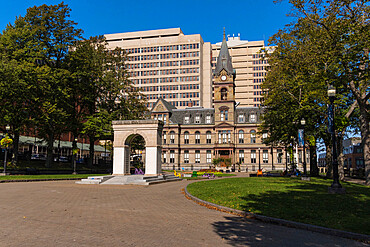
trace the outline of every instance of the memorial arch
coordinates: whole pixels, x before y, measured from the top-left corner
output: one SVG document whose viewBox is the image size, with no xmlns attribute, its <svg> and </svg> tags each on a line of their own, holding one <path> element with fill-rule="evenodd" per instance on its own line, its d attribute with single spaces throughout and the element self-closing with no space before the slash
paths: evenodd
<svg viewBox="0 0 370 247">
<path fill-rule="evenodd" d="M 113 154 L 113 175 L 130 175 L 130 142 L 138 135 L 142 136 L 145 141 L 145 176 L 158 176 L 161 172 L 161 151 L 163 122 L 156 120 L 120 120 L 112 122 L 114 131 Z"/>
</svg>

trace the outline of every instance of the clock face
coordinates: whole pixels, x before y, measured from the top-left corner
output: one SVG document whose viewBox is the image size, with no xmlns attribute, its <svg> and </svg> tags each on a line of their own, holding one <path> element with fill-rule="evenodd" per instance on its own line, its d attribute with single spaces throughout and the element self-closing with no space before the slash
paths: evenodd
<svg viewBox="0 0 370 247">
<path fill-rule="evenodd" d="M 221 75 L 221 80 L 224 81 L 225 81 L 227 77 L 224 75 L 222 77 Z"/>
</svg>

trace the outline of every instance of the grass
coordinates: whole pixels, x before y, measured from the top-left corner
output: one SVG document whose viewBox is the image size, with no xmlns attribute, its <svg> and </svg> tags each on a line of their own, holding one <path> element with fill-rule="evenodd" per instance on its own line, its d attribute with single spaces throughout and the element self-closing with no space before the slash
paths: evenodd
<svg viewBox="0 0 370 247">
<path fill-rule="evenodd" d="M 334 194 L 328 194 L 327 190 L 333 181 L 319 178 L 311 178 L 311 181 L 303 181 L 298 178 L 268 178 L 260 177 L 258 178 L 239 178 L 205 181 L 190 184 L 187 189 L 191 194 L 203 200 L 231 208 L 252 212 L 258 214 L 299 222 L 370 235 L 370 188 L 365 186 L 356 184 L 343 182 L 342 184 L 346 189 L 346 194 L 342 195 Z"/>
<path fill-rule="evenodd" d="M 81 179 L 86 178 L 90 176 L 104 176 L 101 174 L 57 174 L 55 175 L 14 175 L 0 176 L 0 180 L 27 180 L 46 179 Z"/>
</svg>

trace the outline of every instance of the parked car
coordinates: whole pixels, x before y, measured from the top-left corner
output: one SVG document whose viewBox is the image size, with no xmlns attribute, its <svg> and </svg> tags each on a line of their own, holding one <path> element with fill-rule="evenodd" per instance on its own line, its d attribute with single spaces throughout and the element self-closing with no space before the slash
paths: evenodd
<svg viewBox="0 0 370 247">
<path fill-rule="evenodd" d="M 67 157 L 61 156 L 59 158 L 59 162 L 67 163 L 69 161 Z M 56 163 L 58 161 L 58 157 L 55 157 L 54 160 Z"/>
<path fill-rule="evenodd" d="M 32 154 L 31 156 L 31 160 L 46 160 L 46 155 L 42 154 Z"/>
</svg>

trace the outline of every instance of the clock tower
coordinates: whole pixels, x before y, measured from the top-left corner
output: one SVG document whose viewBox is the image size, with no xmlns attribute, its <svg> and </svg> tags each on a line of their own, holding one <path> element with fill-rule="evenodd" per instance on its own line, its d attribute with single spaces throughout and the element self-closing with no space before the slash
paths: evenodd
<svg viewBox="0 0 370 247">
<path fill-rule="evenodd" d="M 234 124 L 235 100 L 235 78 L 236 74 L 234 69 L 233 69 L 231 57 L 229 53 L 227 44 L 224 33 L 223 39 L 216 66 L 214 73 L 214 97 L 215 119 L 215 125 L 223 123 Z"/>
</svg>

